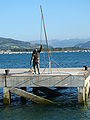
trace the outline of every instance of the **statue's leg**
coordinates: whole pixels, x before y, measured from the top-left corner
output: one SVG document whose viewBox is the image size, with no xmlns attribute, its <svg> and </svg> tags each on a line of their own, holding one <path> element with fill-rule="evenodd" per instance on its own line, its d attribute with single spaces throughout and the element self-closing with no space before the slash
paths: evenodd
<svg viewBox="0 0 90 120">
<path fill-rule="evenodd" d="M 36 74 L 36 71 L 35 64 L 33 64 L 34 73 Z"/>
<path fill-rule="evenodd" d="M 37 66 L 38 74 L 40 74 L 39 67 L 39 63 L 37 63 Z"/>
</svg>

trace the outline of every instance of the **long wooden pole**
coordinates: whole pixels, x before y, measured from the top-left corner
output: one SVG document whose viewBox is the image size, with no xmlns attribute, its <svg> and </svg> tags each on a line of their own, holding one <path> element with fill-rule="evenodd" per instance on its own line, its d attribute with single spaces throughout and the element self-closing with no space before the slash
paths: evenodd
<svg viewBox="0 0 90 120">
<path fill-rule="evenodd" d="M 46 42 L 48 52 L 49 64 L 49 68 L 51 68 L 51 63 L 49 53 L 48 41 L 46 31 L 45 26 L 43 13 L 41 4 L 40 7 L 42 18 L 44 30 Z"/>
</svg>

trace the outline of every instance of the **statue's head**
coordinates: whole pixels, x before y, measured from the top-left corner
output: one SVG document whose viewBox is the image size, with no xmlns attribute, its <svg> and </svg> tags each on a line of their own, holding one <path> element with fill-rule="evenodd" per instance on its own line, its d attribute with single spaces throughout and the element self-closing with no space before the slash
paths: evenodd
<svg viewBox="0 0 90 120">
<path fill-rule="evenodd" d="M 34 48 L 33 53 L 36 53 L 36 49 L 35 50 Z"/>
<path fill-rule="evenodd" d="M 37 53 L 37 49 L 35 49 L 34 48 L 33 53 Z"/>
</svg>

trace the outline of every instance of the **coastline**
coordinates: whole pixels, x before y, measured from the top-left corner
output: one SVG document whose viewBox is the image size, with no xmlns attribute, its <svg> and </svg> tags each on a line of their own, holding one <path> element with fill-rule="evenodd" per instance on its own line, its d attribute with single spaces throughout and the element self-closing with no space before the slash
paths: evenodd
<svg viewBox="0 0 90 120">
<path fill-rule="evenodd" d="M 9 50 L 10 51 L 6 50 L 8 51 L 2 51 L 4 50 L 0 51 L 0 54 L 31 54 L 32 52 L 31 51 L 29 52 L 25 51 L 21 52 L 22 51 L 13 52 Z M 64 53 L 73 52 L 90 52 L 90 50 L 75 50 L 67 51 L 69 50 L 65 51 L 50 51 L 50 53 L 51 53 L 64 52 Z M 47 53 L 47 51 L 42 51 L 42 53 Z"/>
</svg>

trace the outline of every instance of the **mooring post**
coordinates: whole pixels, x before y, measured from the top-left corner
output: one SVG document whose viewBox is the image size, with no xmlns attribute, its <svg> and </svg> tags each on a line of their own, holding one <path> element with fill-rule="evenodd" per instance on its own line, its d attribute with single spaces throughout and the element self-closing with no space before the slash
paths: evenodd
<svg viewBox="0 0 90 120">
<path fill-rule="evenodd" d="M 88 66 L 82 66 L 86 69 L 84 70 L 88 70 Z"/>
<path fill-rule="evenodd" d="M 5 70 L 5 80 L 3 90 L 3 104 L 6 105 L 10 105 L 11 97 L 10 89 L 7 87 L 7 78 L 6 80 L 8 73 L 9 75 L 9 70 Z"/>
<path fill-rule="evenodd" d="M 22 97 L 21 98 L 22 105 L 23 104 L 27 103 L 26 102 L 26 98 Z M 23 87 L 19 88 L 26 91 L 26 87 Z"/>
<path fill-rule="evenodd" d="M 78 87 L 78 103 L 81 104 L 85 103 L 85 87 Z"/>
</svg>

